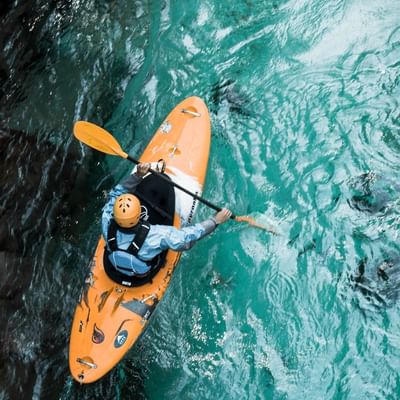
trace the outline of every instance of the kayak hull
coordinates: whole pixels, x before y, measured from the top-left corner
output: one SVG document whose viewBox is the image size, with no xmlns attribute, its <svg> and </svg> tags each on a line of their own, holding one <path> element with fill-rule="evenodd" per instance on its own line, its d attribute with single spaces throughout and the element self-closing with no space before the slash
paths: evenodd
<svg viewBox="0 0 400 400">
<path fill-rule="evenodd" d="M 71 373 L 74 379 L 81 383 L 91 383 L 101 378 L 113 368 L 136 342 L 145 329 L 154 310 L 167 289 L 181 254 L 171 250 L 167 252 L 164 265 L 150 281 L 140 286 L 132 287 L 114 282 L 106 273 L 103 263 L 105 243 L 101 236 L 90 266 L 90 271 L 85 281 L 85 285 L 76 308 L 72 324 L 69 349 L 69 364 Z M 176 106 L 163 122 L 144 151 L 139 160 L 145 162 L 165 164 L 165 172 L 172 180 L 196 194 L 201 195 L 206 175 L 210 144 L 210 120 L 207 107 L 199 97 L 190 97 Z M 191 222 L 198 202 L 175 187 L 175 213 L 173 217 L 173 225 L 177 227 Z"/>
</svg>

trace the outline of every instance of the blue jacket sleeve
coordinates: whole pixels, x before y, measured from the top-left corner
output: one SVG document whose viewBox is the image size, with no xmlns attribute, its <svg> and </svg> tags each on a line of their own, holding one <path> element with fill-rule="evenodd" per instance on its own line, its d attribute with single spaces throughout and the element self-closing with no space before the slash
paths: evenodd
<svg viewBox="0 0 400 400">
<path fill-rule="evenodd" d="M 214 231 L 217 225 L 213 219 L 209 219 L 200 223 L 190 226 L 179 229 L 169 226 L 157 226 L 160 230 L 160 234 L 163 236 L 160 242 L 160 246 L 163 250 L 170 249 L 177 251 L 182 251 L 190 249 L 197 241 L 203 238 L 209 234 Z"/>
</svg>

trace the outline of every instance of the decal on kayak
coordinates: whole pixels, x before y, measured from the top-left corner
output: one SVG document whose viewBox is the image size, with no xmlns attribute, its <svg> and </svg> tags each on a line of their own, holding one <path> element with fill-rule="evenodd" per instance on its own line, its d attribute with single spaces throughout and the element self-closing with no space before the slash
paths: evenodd
<svg viewBox="0 0 400 400">
<path fill-rule="evenodd" d="M 172 129 L 172 125 L 167 121 L 165 121 L 160 127 L 160 131 L 165 134 L 168 134 L 171 130 Z"/>
<path fill-rule="evenodd" d="M 126 340 L 128 336 L 128 332 L 126 330 L 122 330 L 124 331 L 119 332 L 115 339 L 114 343 L 114 347 L 117 348 L 121 347 L 126 341 Z"/>
<path fill-rule="evenodd" d="M 176 201 L 175 205 L 177 214 L 181 217 L 181 225 L 184 226 L 190 223 L 192 219 L 198 204 L 198 201 L 191 196 L 188 195 L 182 191 L 175 189 Z M 198 195 L 201 196 L 202 190 L 202 186 L 196 177 L 187 174 L 176 168 L 169 166 L 168 168 L 172 174 L 170 174 L 171 179 L 176 183 L 184 187 Z"/>
<path fill-rule="evenodd" d="M 102 330 L 97 327 L 95 323 L 92 337 L 92 341 L 96 344 L 99 344 L 103 342 L 105 337 L 105 336 Z"/>
</svg>

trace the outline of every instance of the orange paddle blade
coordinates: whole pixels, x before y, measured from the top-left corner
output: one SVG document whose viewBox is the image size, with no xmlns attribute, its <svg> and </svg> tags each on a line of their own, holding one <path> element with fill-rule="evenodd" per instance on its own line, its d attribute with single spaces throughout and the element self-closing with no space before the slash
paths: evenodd
<svg viewBox="0 0 400 400">
<path fill-rule="evenodd" d="M 75 137 L 82 142 L 95 149 L 108 154 L 120 156 L 123 158 L 127 158 L 128 154 L 122 150 L 119 144 L 113 136 L 108 132 L 102 128 L 92 123 L 84 121 L 77 121 L 74 126 L 73 132 Z"/>
<path fill-rule="evenodd" d="M 236 216 L 235 219 L 236 221 L 241 222 L 245 222 L 254 227 L 265 230 L 275 235 L 277 235 L 279 234 L 275 228 L 271 226 L 268 226 L 262 225 L 258 223 L 252 218 L 248 216 Z"/>
</svg>

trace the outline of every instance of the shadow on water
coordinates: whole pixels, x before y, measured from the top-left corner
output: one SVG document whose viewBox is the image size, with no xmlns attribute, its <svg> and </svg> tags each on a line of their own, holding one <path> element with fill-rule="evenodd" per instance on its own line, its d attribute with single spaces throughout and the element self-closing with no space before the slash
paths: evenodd
<svg viewBox="0 0 400 400">
<path fill-rule="evenodd" d="M 375 249 L 371 249 L 372 256 L 362 258 L 358 263 L 356 270 L 350 275 L 350 279 L 355 288 L 370 302 L 378 307 L 383 306 L 389 307 L 395 305 L 400 295 L 400 250 L 397 251 L 393 248 L 385 251 L 384 247 L 388 245 L 387 239 L 378 234 L 372 242 L 367 234 L 363 234 L 361 229 L 354 232 L 353 237 L 360 242 L 366 242 Z M 400 193 L 400 187 L 396 182 L 391 179 L 369 172 L 360 175 L 350 181 L 351 196 L 347 203 L 353 208 L 364 213 L 369 216 L 377 216 L 384 221 L 389 218 L 393 218 L 398 212 L 398 204 L 397 200 Z M 378 226 L 374 229 L 384 231 L 384 228 Z"/>
<path fill-rule="evenodd" d="M 83 164 L 75 143 L 68 146 L 57 147 L 53 144 L 23 133 L 1 129 L 0 134 L 0 149 L 6 156 L 1 159 L 0 166 L 3 173 L 0 180 L 2 189 L 0 215 L 0 304 L 2 317 L 7 321 L 5 329 L 1 330 L 0 365 L 0 385 L 10 398 L 21 398 L 30 393 L 37 397 L 45 387 L 61 389 L 59 372 L 66 369 L 66 345 L 69 326 L 65 308 L 68 300 L 64 285 L 70 280 L 68 263 L 78 263 L 80 257 L 73 254 L 74 239 L 81 230 L 86 230 L 88 226 L 83 223 L 78 226 L 72 221 L 76 217 L 79 204 L 86 203 L 95 190 L 88 181 L 90 165 L 97 162 L 95 157 Z M 60 243 L 63 247 L 60 255 Z"/>
<path fill-rule="evenodd" d="M 63 400 L 76 399 L 84 400 L 99 399 L 119 399 L 144 400 L 147 398 L 145 394 L 145 380 L 146 372 L 141 364 L 139 360 L 127 358 L 123 363 L 121 363 L 108 374 L 99 381 L 88 385 L 81 385 L 69 377 L 64 389 L 63 395 L 59 398 Z"/>
<path fill-rule="evenodd" d="M 142 16 L 144 22 L 139 23 L 135 15 L 137 4 L 131 7 L 132 14 L 127 14 L 114 2 L 105 1 L 85 3 L 74 2 L 70 0 L 55 0 L 44 2 L 40 0 L 18 0 L 4 3 L 0 7 L 0 21 L 2 28 L 0 34 L 0 112 L 10 127 L 19 124 L 31 126 L 37 125 L 39 129 L 51 129 L 70 126 L 77 117 L 89 119 L 101 124 L 108 120 L 122 97 L 127 83 L 137 72 L 142 64 L 142 49 L 138 46 L 146 46 L 137 33 L 146 22 L 147 15 Z M 114 30 L 126 25 L 133 27 L 122 31 L 119 43 L 110 41 Z M 101 30 L 98 25 L 98 20 L 102 21 Z M 16 117 L 22 117 L 20 121 L 15 121 Z M 128 42 L 135 42 L 128 47 Z"/>
<path fill-rule="evenodd" d="M 368 258 L 362 259 L 358 264 L 356 272 L 350 278 L 354 285 L 355 289 L 359 290 L 364 296 L 369 301 L 377 306 L 393 306 L 397 302 L 400 295 L 400 256 L 393 254 L 393 256 L 383 256 L 376 260 L 368 260 Z"/>
<path fill-rule="evenodd" d="M 124 84 L 141 66 L 140 48 L 134 54 L 125 48 L 126 40 L 121 40 L 121 47 L 110 49 L 103 45 L 117 24 L 134 27 L 121 33 L 134 39 L 137 3 L 132 9 L 132 15 L 127 15 L 113 2 L 77 3 L 67 0 L 63 1 L 17 0 L 13 2 L 2 2 L 0 6 L 0 113 L 2 121 L 0 125 L 0 165 L 2 173 L 0 179 L 0 310 L 4 323 L 0 336 L 0 398 L 59 398 L 65 387 L 65 381 L 68 376 L 68 340 L 72 315 L 82 286 L 86 268 L 98 237 L 99 227 L 98 215 L 104 201 L 101 193 L 115 183 L 111 172 L 103 168 L 103 155 L 82 148 L 71 136 L 72 121 L 76 119 L 88 119 L 101 123 L 108 119 L 122 96 Z M 137 375 L 126 363 L 123 375 L 129 380 Z M 115 398 L 113 389 L 104 389 L 102 398 Z M 92 23 L 99 20 L 100 15 L 103 19 L 103 30 Z M 79 387 L 73 395 L 79 397 Z M 111 385 L 106 380 L 101 386 Z"/>
<path fill-rule="evenodd" d="M 43 50 L 40 45 L 41 37 L 41 32 L 46 20 L 56 5 L 54 1 L 45 3 L 38 1 L 18 0 L 14 2 L 5 1 L 0 4 L 0 21 L 2 28 L 0 34 L 0 81 L 1 85 L 0 94 L 0 103 L 3 107 L 11 99 L 15 99 L 18 95 L 26 75 L 26 71 L 37 61 L 43 56 Z"/>
<path fill-rule="evenodd" d="M 393 180 L 380 176 L 379 176 L 372 172 L 367 172 L 351 180 L 350 184 L 351 192 L 351 197 L 349 200 L 349 205 L 357 210 L 373 214 L 376 213 L 383 212 L 393 201 L 397 200 L 400 189 L 400 185 Z"/>
<path fill-rule="evenodd" d="M 212 102 L 211 111 L 218 112 L 218 109 L 226 102 L 228 106 L 229 111 L 233 112 L 245 117 L 249 117 L 251 114 L 250 110 L 249 99 L 245 95 L 238 87 L 238 83 L 231 79 L 220 81 L 213 85 L 211 91 L 211 100 Z"/>
</svg>

